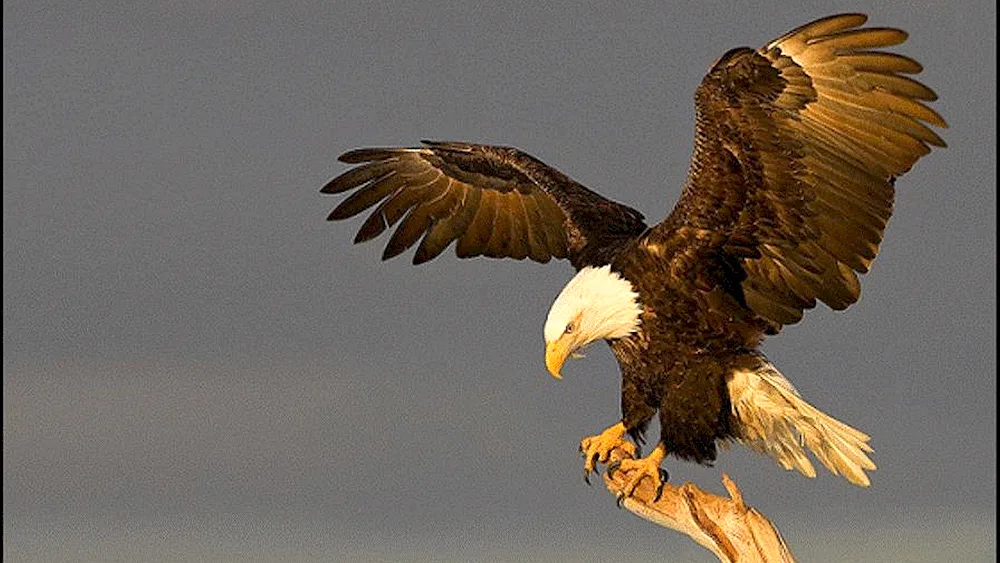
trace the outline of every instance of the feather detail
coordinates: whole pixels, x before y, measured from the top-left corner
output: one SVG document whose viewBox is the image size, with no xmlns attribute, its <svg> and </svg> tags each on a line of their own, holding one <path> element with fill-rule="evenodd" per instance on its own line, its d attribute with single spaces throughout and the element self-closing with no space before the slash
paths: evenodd
<svg viewBox="0 0 1000 563">
<path fill-rule="evenodd" d="M 804 400 L 790 382 L 771 364 L 765 361 L 760 367 L 754 370 L 740 370 L 733 372 L 728 381 L 728 387 L 733 415 L 737 423 L 736 439 L 749 448 L 769 456 L 786 469 L 794 469 L 808 477 L 816 477 L 815 469 L 805 453 L 806 448 L 835 475 L 841 475 L 855 485 L 867 487 L 871 482 L 865 471 L 875 470 L 876 466 L 868 456 L 873 450 L 868 444 L 870 436 L 824 413 Z"/>
</svg>

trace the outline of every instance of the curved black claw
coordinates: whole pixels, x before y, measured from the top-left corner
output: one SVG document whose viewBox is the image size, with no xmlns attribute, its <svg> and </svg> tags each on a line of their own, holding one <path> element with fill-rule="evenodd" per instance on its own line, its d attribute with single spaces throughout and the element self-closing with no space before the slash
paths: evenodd
<svg viewBox="0 0 1000 563">
<path fill-rule="evenodd" d="M 610 464 L 607 468 L 607 473 L 608 477 L 613 477 L 614 473 L 620 468 L 621 464 L 621 459 L 619 459 Z"/>
<path fill-rule="evenodd" d="M 597 473 L 597 461 L 601 456 L 600 452 L 595 452 L 590 458 L 590 462 L 583 464 L 583 482 L 589 485 L 590 483 L 590 476 L 591 472 Z M 583 451 L 583 447 L 581 444 L 580 451 L 585 458 L 587 456 L 587 452 Z"/>
<path fill-rule="evenodd" d="M 596 466 L 599 457 L 599 453 L 594 453 L 589 463 L 589 467 L 585 464 L 583 480 L 588 485 L 592 485 L 589 479 L 591 472 L 596 472 Z"/>
<path fill-rule="evenodd" d="M 663 468 L 659 468 L 659 472 L 660 482 L 656 490 L 653 500 L 654 503 L 660 500 L 665 485 L 669 479 L 669 472 Z"/>
<path fill-rule="evenodd" d="M 627 496 L 624 492 L 622 492 L 617 495 L 616 500 L 616 504 L 619 509 L 621 509 L 625 506 L 623 506 L 624 501 Z"/>
</svg>

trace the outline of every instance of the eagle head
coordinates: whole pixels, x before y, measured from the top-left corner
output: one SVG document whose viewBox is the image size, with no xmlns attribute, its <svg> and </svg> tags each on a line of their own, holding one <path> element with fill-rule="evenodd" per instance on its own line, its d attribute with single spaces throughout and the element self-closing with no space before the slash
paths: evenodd
<svg viewBox="0 0 1000 563">
<path fill-rule="evenodd" d="M 638 294 L 629 281 L 606 265 L 601 267 L 587 267 L 580 270 L 577 274 L 563 289 L 551 307 L 544 328 L 544 336 L 546 344 L 545 360 L 548 371 L 557 379 L 561 379 L 560 369 L 568 357 L 579 357 L 579 351 L 595 341 L 602 339 L 612 340 L 625 337 L 639 329 L 641 308 Z"/>
</svg>

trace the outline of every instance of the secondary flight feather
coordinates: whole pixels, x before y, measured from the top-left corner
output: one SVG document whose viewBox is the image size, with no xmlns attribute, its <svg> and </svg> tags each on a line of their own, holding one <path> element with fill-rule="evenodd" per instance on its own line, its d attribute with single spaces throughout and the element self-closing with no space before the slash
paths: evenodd
<svg viewBox="0 0 1000 563">
<path fill-rule="evenodd" d="M 321 191 L 332 194 L 351 192 L 328 217 L 337 221 L 369 212 L 354 241 L 364 242 L 392 229 L 383 257 L 389 259 L 416 245 L 414 264 L 430 261 L 453 243 L 458 257 L 526 258 L 539 262 L 566 258 L 578 272 L 553 303 L 544 327 L 547 369 L 558 378 L 566 358 L 596 340 L 606 340 L 620 363 L 622 381 L 622 419 L 581 443 L 587 477 L 617 446 L 634 449 L 654 415 L 659 417 L 662 438 L 647 457 L 623 462 L 637 469 L 629 493 L 646 477 L 661 487 L 666 475 L 660 466 L 667 454 L 706 464 L 716 459 L 718 442 L 737 441 L 811 477 L 815 474 L 807 449 L 829 470 L 865 487 L 874 466 L 868 436 L 820 411 L 806 401 L 758 349 L 763 338 L 796 321 L 819 301 L 843 310 L 860 298 L 858 275 L 869 271 L 893 208 L 895 180 L 935 146 L 946 146 L 931 126 L 946 127 L 945 121 L 926 104 L 936 99 L 934 92 L 909 76 L 923 70 L 917 61 L 882 49 L 902 43 L 908 35 L 897 28 L 864 27 L 867 17 L 845 13 L 805 24 L 758 49 L 740 48 L 729 51 L 712 66 L 695 93 L 696 129 L 688 178 L 674 209 L 664 220 L 650 226 L 639 211 L 603 197 L 519 149 L 457 142 L 428 142 L 413 148 L 368 148 L 346 152 L 339 160 L 358 165 L 330 181 Z"/>
</svg>

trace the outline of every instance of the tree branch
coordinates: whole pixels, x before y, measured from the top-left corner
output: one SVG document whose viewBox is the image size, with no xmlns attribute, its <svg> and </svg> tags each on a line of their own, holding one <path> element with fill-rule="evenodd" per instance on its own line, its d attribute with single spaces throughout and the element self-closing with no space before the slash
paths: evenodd
<svg viewBox="0 0 1000 563">
<path fill-rule="evenodd" d="M 722 481 L 731 498 L 725 498 L 706 492 L 689 482 L 678 487 L 669 483 L 665 484 L 660 499 L 654 503 L 652 499 L 655 492 L 649 480 L 642 481 L 631 497 L 624 498 L 621 505 L 637 515 L 656 524 L 681 532 L 711 551 L 724 563 L 794 563 L 794 558 L 774 525 L 758 511 L 746 505 L 736 484 L 724 473 Z M 612 478 L 605 472 L 603 478 L 610 492 L 618 497 L 628 482 L 631 472 L 617 470 Z M 609 463 L 631 456 L 620 448 L 613 451 Z"/>
</svg>

